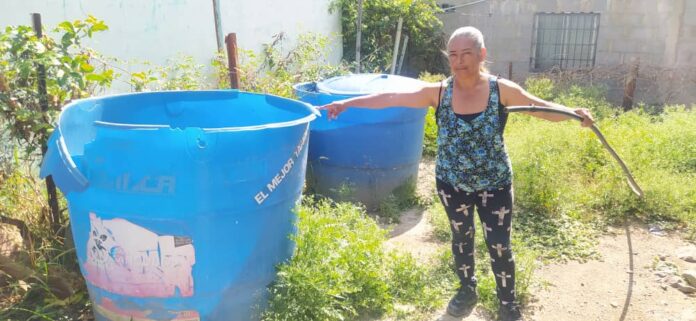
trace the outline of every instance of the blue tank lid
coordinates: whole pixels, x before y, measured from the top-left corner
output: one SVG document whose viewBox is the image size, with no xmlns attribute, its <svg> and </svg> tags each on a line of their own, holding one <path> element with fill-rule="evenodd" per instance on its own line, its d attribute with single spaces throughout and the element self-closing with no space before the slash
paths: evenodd
<svg viewBox="0 0 696 321">
<path fill-rule="evenodd" d="M 338 95 L 363 95 L 375 93 L 392 92 L 400 92 L 417 90 L 423 86 L 424 82 L 416 79 L 397 75 L 377 74 L 351 74 L 353 75 L 341 76 L 327 79 L 317 83 L 316 87 L 319 92 Z"/>
</svg>

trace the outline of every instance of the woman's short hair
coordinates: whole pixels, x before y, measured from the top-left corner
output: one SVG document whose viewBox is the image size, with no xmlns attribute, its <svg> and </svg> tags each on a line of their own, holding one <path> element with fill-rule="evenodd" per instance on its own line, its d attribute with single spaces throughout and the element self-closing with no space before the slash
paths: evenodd
<svg viewBox="0 0 696 321">
<path fill-rule="evenodd" d="M 480 30 L 472 26 L 468 26 L 464 27 L 461 27 L 455 30 L 451 35 L 447 43 L 447 48 L 455 38 L 463 37 L 469 39 L 473 40 L 477 49 L 485 48 L 485 44 L 483 35 Z"/>
</svg>

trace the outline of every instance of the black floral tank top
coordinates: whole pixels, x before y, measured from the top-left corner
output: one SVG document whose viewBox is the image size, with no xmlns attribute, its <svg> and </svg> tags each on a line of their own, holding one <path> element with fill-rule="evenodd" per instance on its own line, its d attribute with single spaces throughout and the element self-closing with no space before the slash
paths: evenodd
<svg viewBox="0 0 696 321">
<path fill-rule="evenodd" d="M 465 120 L 457 117 L 452 108 L 453 77 L 446 79 L 447 86 L 439 106 L 436 112 L 436 118 L 438 127 L 436 174 L 437 178 L 455 187 L 468 192 L 493 189 L 510 185 L 512 180 L 512 170 L 509 157 L 506 151 L 503 139 L 504 119 L 501 119 L 501 108 L 505 108 L 500 103 L 497 77 L 489 76 L 490 93 L 487 107 L 480 115 L 470 120 Z"/>
</svg>

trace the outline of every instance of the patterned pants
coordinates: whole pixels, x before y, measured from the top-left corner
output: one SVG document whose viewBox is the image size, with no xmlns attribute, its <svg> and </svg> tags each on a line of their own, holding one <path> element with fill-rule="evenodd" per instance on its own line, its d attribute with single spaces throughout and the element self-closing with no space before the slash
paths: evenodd
<svg viewBox="0 0 696 321">
<path fill-rule="evenodd" d="M 460 279 L 462 286 L 468 286 L 472 289 L 476 287 L 474 252 L 474 208 L 476 208 L 482 225 L 484 236 L 491 260 L 491 266 L 496 278 L 497 290 L 497 296 L 503 303 L 512 302 L 515 298 L 515 267 L 510 242 L 513 195 L 511 186 L 497 189 L 469 192 L 461 191 L 438 179 L 436 183 L 438 194 L 448 216 L 452 233 L 452 249 L 456 267 L 456 272 Z"/>
</svg>

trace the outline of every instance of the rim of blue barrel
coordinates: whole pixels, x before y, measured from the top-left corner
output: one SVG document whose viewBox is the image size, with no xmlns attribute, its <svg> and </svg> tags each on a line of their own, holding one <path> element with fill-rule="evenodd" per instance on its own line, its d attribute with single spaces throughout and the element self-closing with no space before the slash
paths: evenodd
<svg viewBox="0 0 696 321">
<path fill-rule="evenodd" d="M 420 80 L 413 78 L 397 75 L 385 74 L 367 73 L 365 74 L 353 74 L 334 77 L 316 82 L 316 90 L 318 93 L 335 95 L 345 95 L 349 96 L 388 92 L 398 92 L 419 89 L 424 82 Z M 381 81 L 383 86 L 379 86 Z M 371 84 L 373 88 L 369 88 Z"/>
<path fill-rule="evenodd" d="M 270 105 L 279 102 L 301 105 L 310 113 L 308 115 L 294 120 L 247 126 L 224 127 L 208 128 L 200 128 L 206 132 L 233 132 L 263 130 L 265 129 L 289 127 L 310 122 L 318 117 L 321 117 L 321 113 L 312 105 L 301 101 L 270 94 L 256 93 L 237 90 L 182 90 L 180 91 L 161 91 L 130 93 L 116 94 L 103 96 L 99 96 L 76 100 L 64 106 L 61 110 L 62 112 L 74 106 L 83 104 L 87 102 L 127 97 L 149 95 L 158 95 L 207 94 L 221 93 L 226 94 L 240 94 L 258 96 L 263 96 Z M 95 125 L 99 126 L 125 130 L 148 130 L 168 128 L 174 128 L 170 125 L 150 124 L 138 124 L 120 123 L 100 121 L 94 121 Z M 61 125 L 64 114 L 61 112 L 57 122 L 59 130 Z M 268 102 L 269 98 L 274 101 Z"/>
</svg>

